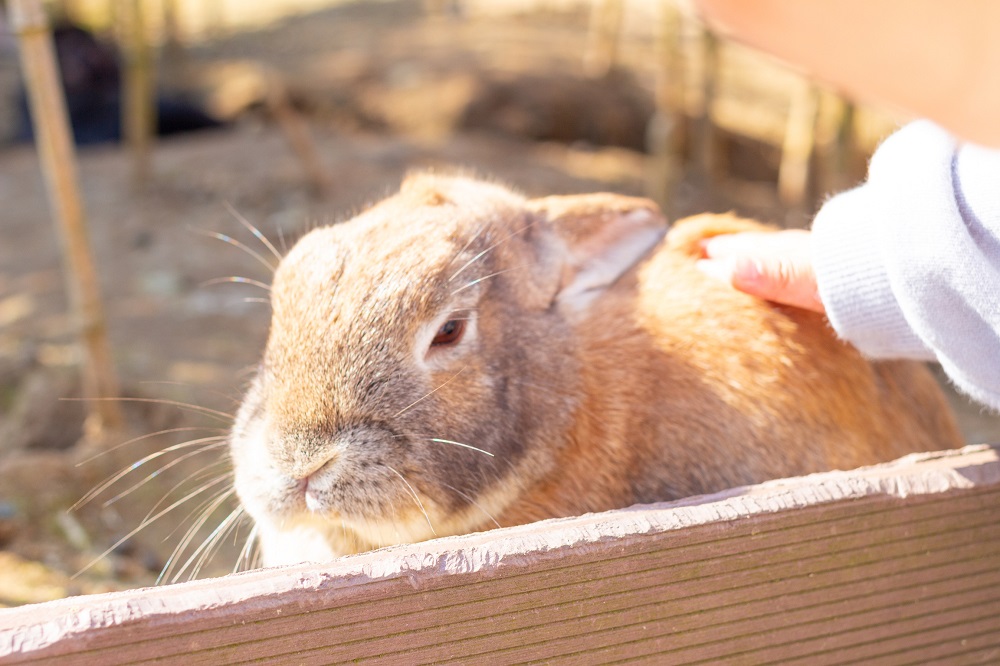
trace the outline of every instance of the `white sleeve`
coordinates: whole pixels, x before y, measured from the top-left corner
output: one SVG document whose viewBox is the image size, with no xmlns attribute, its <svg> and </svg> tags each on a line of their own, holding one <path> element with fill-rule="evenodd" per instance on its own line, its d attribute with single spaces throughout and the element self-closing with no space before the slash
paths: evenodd
<svg viewBox="0 0 1000 666">
<path fill-rule="evenodd" d="M 830 199 L 819 212 L 813 225 L 812 248 L 821 298 L 836 332 L 870 357 L 936 360 L 959 388 L 978 400 L 1000 410 L 1000 151 L 962 144 L 932 123 L 920 120 L 892 135 L 874 154 L 866 184 Z"/>
</svg>

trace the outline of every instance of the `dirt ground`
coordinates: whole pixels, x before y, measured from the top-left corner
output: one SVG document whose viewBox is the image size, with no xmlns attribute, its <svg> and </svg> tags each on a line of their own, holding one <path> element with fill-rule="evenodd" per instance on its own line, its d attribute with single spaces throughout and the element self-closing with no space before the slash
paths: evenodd
<svg viewBox="0 0 1000 666">
<path fill-rule="evenodd" d="M 130 429 L 104 441 L 82 440 L 84 409 L 74 371 L 76 360 L 59 256 L 36 155 L 28 145 L 0 148 L 0 605 L 16 605 L 69 595 L 152 584 L 202 509 L 217 507 L 172 566 L 171 576 L 220 574 L 232 570 L 247 537 L 246 525 L 211 544 L 221 552 L 203 563 L 199 545 L 236 504 L 226 492 L 224 449 L 214 440 L 181 448 L 131 469 L 132 463 L 163 448 L 223 434 L 267 333 L 268 309 L 258 287 L 217 281 L 234 275 L 267 282 L 270 272 L 247 252 L 205 234 L 223 233 L 261 254 L 266 250 L 229 212 L 230 205 L 280 247 L 311 226 L 343 219 L 394 189 L 407 169 L 460 167 L 498 178 L 532 195 L 608 190 L 641 195 L 645 190 L 649 159 L 639 152 L 652 102 L 651 36 L 638 35 L 624 48 L 629 74 L 596 81 L 580 76 L 580 56 L 586 45 L 586 14 L 579 11 L 428 19 L 415 1 L 349 4 L 199 45 L 165 62 L 164 82 L 186 88 L 233 122 L 225 129 L 163 140 L 155 148 L 152 180 L 141 190 L 134 185 L 132 159 L 116 146 L 90 148 L 80 153 L 80 177 Z M 753 112 L 764 119 L 753 136 L 732 144 L 730 164 L 743 186 L 722 188 L 690 174 L 679 185 L 670 206 L 679 214 L 734 209 L 780 223 L 789 217 L 772 195 L 777 153 L 772 138 L 787 104 L 775 90 L 791 79 L 781 72 L 768 77 Z M 265 72 L 276 72 L 308 124 L 313 142 L 331 184 L 323 197 L 312 194 L 302 163 L 269 115 L 258 109 Z M 970 441 L 996 440 L 997 422 L 957 399 Z M 16 62 L 10 55 L 0 63 L 0 96 L 10 98 L 16 85 Z M 81 507 L 67 510 L 121 468 L 129 472 Z M 748 97 L 749 86 L 732 85 L 730 98 Z M 107 444 L 123 445 L 93 459 Z M 172 431 L 130 443 L 130 437 Z M 147 516 L 157 518 L 133 535 Z"/>
</svg>

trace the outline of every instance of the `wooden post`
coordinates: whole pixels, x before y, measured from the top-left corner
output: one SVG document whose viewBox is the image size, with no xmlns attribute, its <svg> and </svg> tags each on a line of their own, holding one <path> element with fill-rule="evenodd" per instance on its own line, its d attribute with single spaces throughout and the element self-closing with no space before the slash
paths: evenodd
<svg viewBox="0 0 1000 666">
<path fill-rule="evenodd" d="M 852 186 L 863 173 L 858 173 L 858 156 L 855 143 L 856 103 L 833 92 L 827 92 L 822 98 L 821 106 L 828 111 L 822 139 L 817 141 L 822 167 L 819 174 L 822 178 L 817 184 L 817 191 L 822 195 L 842 190 Z"/>
<path fill-rule="evenodd" d="M 589 23 L 586 49 L 583 61 L 584 72 L 588 77 L 599 78 L 606 76 L 617 65 L 618 49 L 624 13 L 624 0 L 592 0 L 591 14 Z"/>
<path fill-rule="evenodd" d="M 661 7 L 662 14 L 656 40 L 656 74 L 655 97 L 656 109 L 647 126 L 646 135 L 647 149 L 651 157 L 647 171 L 646 194 L 659 204 L 665 215 L 671 220 L 674 216 L 673 196 L 683 167 L 683 151 L 685 115 L 685 82 L 682 43 L 682 18 L 679 11 L 675 6 L 664 3 Z"/>
<path fill-rule="evenodd" d="M 698 172 L 710 182 L 714 181 L 716 168 L 716 135 L 712 112 L 716 95 L 719 66 L 719 47 L 718 38 L 703 25 L 698 25 L 698 49 L 700 85 L 700 106 L 696 121 L 695 141 L 693 148 L 694 163 Z"/>
<path fill-rule="evenodd" d="M 202 12 L 201 17 L 203 35 L 212 38 L 218 37 L 224 33 L 226 25 L 226 9 L 224 5 L 224 0 L 202 0 L 201 4 Z"/>
<path fill-rule="evenodd" d="M 302 166 L 313 195 L 321 197 L 328 193 L 333 183 L 332 177 L 322 161 L 316 148 L 306 119 L 294 108 L 286 86 L 278 73 L 269 69 L 266 73 L 267 96 L 266 100 L 267 108 L 282 132 Z"/>
<path fill-rule="evenodd" d="M 143 0 L 122 0 L 118 18 L 123 22 L 119 29 L 123 39 L 124 75 L 122 94 L 122 123 L 123 135 L 134 159 L 133 177 L 135 186 L 141 189 L 149 179 L 154 131 L 156 125 L 154 80 L 152 50 L 147 36 Z"/>
<path fill-rule="evenodd" d="M 817 118 L 819 95 L 818 88 L 807 81 L 803 81 L 796 87 L 791 99 L 783 144 L 778 180 L 778 191 L 780 199 L 784 204 L 800 210 L 804 205 L 808 196 L 810 177 L 810 165 L 815 145 L 815 131 Z"/>
<path fill-rule="evenodd" d="M 185 48 L 185 43 L 178 0 L 163 0 L 162 7 L 162 16 L 164 40 L 164 51 L 163 58 L 165 62 L 173 63 L 176 68 L 183 68 L 186 64 L 187 52 Z"/>
<path fill-rule="evenodd" d="M 119 427 L 123 421 L 118 403 L 100 398 L 118 397 L 119 390 L 107 335 L 97 276 L 90 252 L 83 209 L 79 193 L 75 155 L 64 96 L 47 19 L 39 0 L 9 0 L 8 5 L 11 28 L 18 36 L 21 63 L 30 105 L 36 144 L 49 198 L 61 240 L 70 306 L 81 340 L 83 351 L 83 396 L 96 400 L 89 402 L 91 413 L 88 423 L 89 431 Z"/>
<path fill-rule="evenodd" d="M 457 5 L 457 0 L 423 0 L 422 5 L 423 11 L 426 17 L 432 20 L 446 19 L 459 13 L 460 9 Z"/>
</svg>

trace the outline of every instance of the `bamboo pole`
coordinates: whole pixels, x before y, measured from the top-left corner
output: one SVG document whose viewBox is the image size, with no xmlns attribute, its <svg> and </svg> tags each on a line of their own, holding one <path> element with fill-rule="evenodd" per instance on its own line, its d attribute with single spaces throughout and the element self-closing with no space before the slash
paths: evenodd
<svg viewBox="0 0 1000 666">
<path fill-rule="evenodd" d="M 839 191 L 852 186 L 861 175 L 857 170 L 859 158 L 855 141 L 855 132 L 857 108 L 854 102 L 843 97 L 834 92 L 827 91 L 821 96 L 820 109 L 825 111 L 825 121 L 821 126 L 823 130 L 821 141 L 817 130 L 817 151 L 820 157 L 821 167 L 818 174 L 821 178 L 817 184 L 816 190 L 820 195 Z"/>
<path fill-rule="evenodd" d="M 118 397 L 119 390 L 107 335 L 97 276 L 90 252 L 84 214 L 78 187 L 76 161 L 64 96 L 47 19 L 39 0 L 9 0 L 8 9 L 11 28 L 18 37 L 21 64 L 33 121 L 35 140 L 50 202 L 61 242 L 70 308 L 83 351 L 82 378 L 84 396 L 89 399 L 88 431 L 120 427 L 123 421 L 119 403 L 101 398 Z"/>
<path fill-rule="evenodd" d="M 124 70 L 122 116 L 123 135 L 132 154 L 134 166 L 133 173 L 134 185 L 141 189 L 148 181 L 151 168 L 151 157 L 156 117 L 152 50 L 147 37 L 143 0 L 122 0 L 119 13 L 121 34 L 123 39 Z"/>
<path fill-rule="evenodd" d="M 301 113 L 295 109 L 290 98 L 287 87 L 278 73 L 272 70 L 266 70 L 266 102 L 267 108 L 302 165 L 304 171 L 313 195 L 321 198 L 329 192 L 333 184 L 333 177 L 324 165 L 314 142 L 308 123 Z"/>
<path fill-rule="evenodd" d="M 803 208 L 808 197 L 810 180 L 810 166 L 815 147 L 815 135 L 819 98 L 819 92 L 815 85 L 803 80 L 796 86 L 791 99 L 783 144 L 778 180 L 778 193 L 782 203 L 796 209 Z"/>
<path fill-rule="evenodd" d="M 674 217 L 673 197 L 683 169 L 683 151 L 685 123 L 685 82 L 682 38 L 682 17 L 677 7 L 672 4 L 663 3 L 660 8 L 661 14 L 656 39 L 656 74 L 655 97 L 656 109 L 646 128 L 646 143 L 650 158 L 647 173 L 646 193 L 658 203 L 669 220 Z"/>
<path fill-rule="evenodd" d="M 592 78 L 601 78 L 608 75 L 617 64 L 620 38 L 624 14 L 624 0 L 592 0 L 591 12 L 587 36 L 587 43 L 583 61 L 584 74 Z"/>
<path fill-rule="evenodd" d="M 696 23 L 697 37 L 697 52 L 700 88 L 700 102 L 696 116 L 692 150 L 695 169 L 711 183 L 716 179 L 718 166 L 717 154 L 717 135 L 713 115 L 713 109 L 717 95 L 720 60 L 720 47 L 718 38 L 704 25 Z"/>
<path fill-rule="evenodd" d="M 187 64 L 187 51 L 185 45 L 184 33 L 177 0 L 162 0 L 162 17 L 164 40 L 164 48 L 163 61 L 171 63 L 175 71 L 184 69 Z"/>
</svg>

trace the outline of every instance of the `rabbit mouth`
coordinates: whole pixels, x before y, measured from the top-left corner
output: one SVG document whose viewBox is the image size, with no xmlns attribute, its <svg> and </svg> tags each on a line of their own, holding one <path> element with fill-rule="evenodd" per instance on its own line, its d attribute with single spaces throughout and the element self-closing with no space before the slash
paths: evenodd
<svg viewBox="0 0 1000 666">
<path fill-rule="evenodd" d="M 409 523 L 418 519 L 426 524 L 432 521 L 427 509 L 438 506 L 421 487 L 418 478 L 400 465 L 395 466 L 377 459 L 365 459 L 359 460 L 339 459 L 327 463 L 315 472 L 297 482 L 292 503 L 301 511 L 314 516 L 361 525 L 381 523 Z"/>
<path fill-rule="evenodd" d="M 288 524 L 321 522 L 332 533 L 340 532 L 349 533 L 352 541 L 362 543 L 368 548 L 420 541 L 439 535 L 436 526 L 444 519 L 437 503 L 419 488 L 415 479 L 404 471 L 383 463 L 372 463 L 367 464 L 363 475 L 352 465 L 333 466 L 322 470 L 296 483 L 294 497 L 289 497 L 289 503 L 296 505 Z"/>
<path fill-rule="evenodd" d="M 500 525 L 494 517 L 511 498 L 482 497 L 481 488 L 470 488 L 460 482 L 462 470 L 471 464 L 494 465 L 496 443 L 459 435 L 431 437 L 432 429 L 425 427 L 412 430 L 377 421 L 358 423 L 331 431 L 277 428 L 268 418 L 246 418 L 233 434 L 235 484 L 241 500 L 260 528 L 265 549 L 267 563 L 299 561 L 304 555 L 291 551 L 281 554 L 272 552 L 287 540 L 328 545 L 329 557 Z"/>
</svg>

